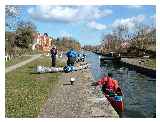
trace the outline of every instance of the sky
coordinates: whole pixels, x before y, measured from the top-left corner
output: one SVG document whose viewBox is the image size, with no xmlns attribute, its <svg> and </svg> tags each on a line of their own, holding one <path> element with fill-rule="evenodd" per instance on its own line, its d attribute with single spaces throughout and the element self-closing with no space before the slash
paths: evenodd
<svg viewBox="0 0 160 122">
<path fill-rule="evenodd" d="M 53 37 L 55 38 L 65 36 L 70 36 L 74 38 L 79 41 L 82 45 L 96 45 L 100 43 L 104 35 L 104 34 L 111 33 L 113 29 L 117 27 L 119 25 L 127 25 L 129 29 L 130 30 L 131 30 L 135 27 L 135 23 L 141 23 L 149 25 L 154 25 L 155 27 L 155 20 L 156 10 L 155 6 L 131 6 L 133 5 L 125 6 L 110 5 L 100 6 L 32 6 L 26 5 L 24 6 L 18 6 L 22 8 L 21 9 L 19 17 L 25 21 L 31 21 L 36 25 L 37 29 L 38 32 L 43 33 L 48 33 L 48 35 Z"/>
</svg>

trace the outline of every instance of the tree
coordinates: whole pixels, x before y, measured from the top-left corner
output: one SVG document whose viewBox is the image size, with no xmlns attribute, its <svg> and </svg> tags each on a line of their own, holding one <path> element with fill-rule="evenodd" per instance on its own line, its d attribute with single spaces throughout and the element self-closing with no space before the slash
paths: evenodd
<svg viewBox="0 0 160 122">
<path fill-rule="evenodd" d="M 6 22 L 5 20 L 6 30 L 11 30 L 15 31 L 17 27 L 17 24 L 20 19 L 20 16 L 19 16 L 21 12 L 21 7 L 14 5 L 7 5 L 5 8 L 5 16 Z"/>
<path fill-rule="evenodd" d="M 101 43 L 103 50 L 104 51 L 108 50 L 109 51 L 115 51 L 119 49 L 120 49 L 121 43 L 127 40 L 128 36 L 128 29 L 127 25 L 120 25 L 115 28 L 113 30 L 112 34 L 106 34 L 104 35 L 102 43 Z"/>
<path fill-rule="evenodd" d="M 149 40 L 150 40 L 149 36 L 147 36 L 152 30 L 153 29 L 149 26 L 144 24 L 136 24 L 135 29 L 135 36 L 136 34 L 135 41 L 135 46 L 139 49 L 145 49 L 147 44 L 148 44 Z"/>
<path fill-rule="evenodd" d="M 33 36 L 36 31 L 36 29 L 35 25 L 31 22 L 26 22 L 22 21 L 18 24 L 16 32 L 16 39 L 15 43 L 17 47 L 24 48 L 29 48 L 29 45 L 33 43 L 34 36 Z"/>
<path fill-rule="evenodd" d="M 57 46 L 59 50 L 64 50 L 65 51 L 69 49 L 73 48 L 77 50 L 80 50 L 81 46 L 79 42 L 73 38 L 71 37 L 60 37 L 62 38 L 57 38 L 55 41 L 55 45 Z"/>
<path fill-rule="evenodd" d="M 5 53 L 11 55 L 15 55 L 15 46 L 16 48 L 15 43 L 15 33 L 13 32 L 6 32 L 5 35 Z"/>
<path fill-rule="evenodd" d="M 111 44 L 113 40 L 113 35 L 112 34 L 108 34 L 104 36 L 102 43 L 103 48 L 110 49 L 111 48 Z"/>
</svg>

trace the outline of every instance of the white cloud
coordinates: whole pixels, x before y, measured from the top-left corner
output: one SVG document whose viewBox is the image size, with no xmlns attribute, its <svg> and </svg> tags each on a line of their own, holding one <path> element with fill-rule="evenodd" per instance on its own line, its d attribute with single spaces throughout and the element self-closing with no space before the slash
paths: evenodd
<svg viewBox="0 0 160 122">
<path fill-rule="evenodd" d="M 104 30 L 108 27 L 106 25 L 98 23 L 94 21 L 91 21 L 91 22 L 87 24 L 87 26 L 93 29 L 98 30 Z"/>
<path fill-rule="evenodd" d="M 138 8 L 136 9 L 140 8 L 143 8 L 143 6 L 141 5 L 129 5 L 126 7 L 131 8 Z"/>
<path fill-rule="evenodd" d="M 50 21 L 67 22 L 85 21 L 88 21 L 97 19 L 102 18 L 108 16 L 112 14 L 112 10 L 108 9 L 100 9 L 100 7 L 94 6 L 62 6 L 35 6 L 37 7 L 33 7 L 28 10 L 29 15 L 34 19 L 44 21 Z"/>
<path fill-rule="evenodd" d="M 70 33 L 65 31 L 61 31 L 59 33 L 61 38 L 62 37 L 71 37 L 74 36 Z"/>
<path fill-rule="evenodd" d="M 137 15 L 139 16 L 135 16 L 128 18 L 116 19 L 110 26 L 108 25 L 109 26 L 102 24 L 98 23 L 94 21 L 91 21 L 91 22 L 87 24 L 87 26 L 93 29 L 100 30 L 111 29 L 112 27 L 112 29 L 122 25 L 123 26 L 129 27 L 127 28 L 130 30 L 132 30 L 135 26 L 136 24 L 141 23 L 144 21 L 145 17 L 145 15 Z"/>
<path fill-rule="evenodd" d="M 137 15 L 139 16 L 134 16 L 130 18 L 124 18 L 126 19 L 122 18 L 124 19 L 118 19 L 113 22 L 112 27 L 114 28 L 119 26 L 122 25 L 126 26 L 130 29 L 134 28 L 137 23 L 140 23 L 144 21 L 145 17 L 144 15 Z"/>
</svg>

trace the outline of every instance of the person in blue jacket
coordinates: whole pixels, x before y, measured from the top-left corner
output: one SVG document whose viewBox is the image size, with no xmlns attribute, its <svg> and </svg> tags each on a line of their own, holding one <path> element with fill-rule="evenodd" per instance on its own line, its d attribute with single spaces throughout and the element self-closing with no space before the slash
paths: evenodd
<svg viewBox="0 0 160 122">
<path fill-rule="evenodd" d="M 68 56 L 67 65 L 70 66 L 74 66 L 74 64 L 76 60 L 77 56 L 78 58 L 78 54 L 74 49 L 70 49 L 66 54 L 67 58 Z"/>
</svg>

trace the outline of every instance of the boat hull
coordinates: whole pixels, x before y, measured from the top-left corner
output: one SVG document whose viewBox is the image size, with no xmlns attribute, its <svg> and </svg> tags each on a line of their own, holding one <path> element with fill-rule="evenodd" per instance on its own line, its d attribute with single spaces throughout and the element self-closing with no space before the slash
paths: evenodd
<svg viewBox="0 0 160 122">
<path fill-rule="evenodd" d="M 106 97 L 113 107 L 117 112 L 118 113 L 122 113 L 124 110 L 124 104 L 123 100 L 121 101 L 115 101 L 114 97 L 110 97 L 107 95 L 105 95 Z"/>
<path fill-rule="evenodd" d="M 116 61 L 120 61 L 121 59 L 121 57 L 102 57 L 101 56 L 100 61 L 110 61 L 108 60 Z"/>
<path fill-rule="evenodd" d="M 122 92 L 120 88 L 118 88 L 118 93 L 115 94 L 118 94 L 114 96 L 110 96 L 106 93 L 104 93 L 105 96 L 119 115 L 120 114 L 123 112 L 124 112 L 124 105 L 123 96 Z"/>
</svg>

